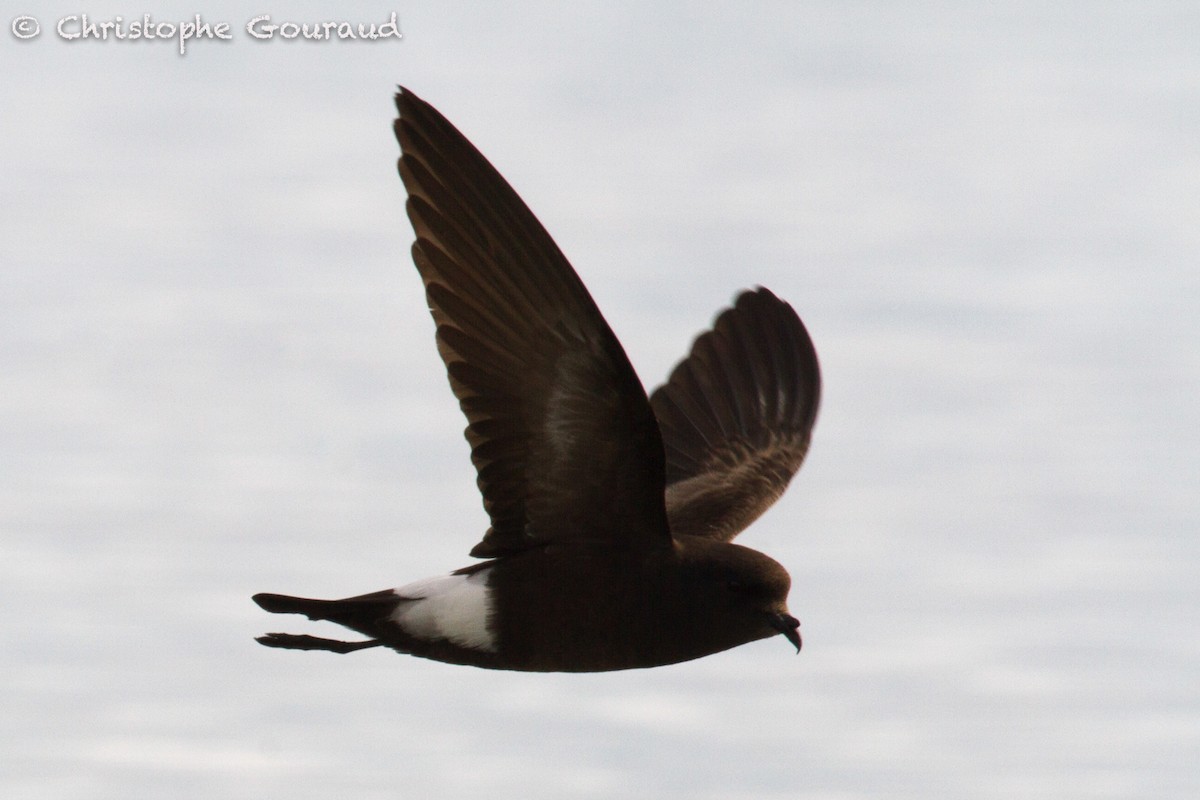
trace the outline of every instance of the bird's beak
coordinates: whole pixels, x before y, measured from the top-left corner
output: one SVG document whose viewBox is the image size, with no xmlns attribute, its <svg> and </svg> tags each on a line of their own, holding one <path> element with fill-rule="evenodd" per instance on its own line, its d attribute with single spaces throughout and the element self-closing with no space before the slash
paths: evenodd
<svg viewBox="0 0 1200 800">
<path fill-rule="evenodd" d="M 786 613 L 776 613 L 769 616 L 769 621 L 772 627 L 779 631 L 791 644 L 795 646 L 797 653 L 801 651 L 802 641 L 798 630 L 800 625 L 799 620 Z"/>
</svg>

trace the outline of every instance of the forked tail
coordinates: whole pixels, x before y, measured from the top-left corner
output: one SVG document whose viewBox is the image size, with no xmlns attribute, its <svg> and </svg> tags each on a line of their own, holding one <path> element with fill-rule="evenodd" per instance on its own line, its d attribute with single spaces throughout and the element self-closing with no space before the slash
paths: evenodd
<svg viewBox="0 0 1200 800">
<path fill-rule="evenodd" d="M 252 599 L 267 612 L 304 614 L 313 620 L 333 621 L 369 636 L 374 623 L 387 616 L 394 609 L 398 599 L 392 591 L 387 591 L 341 600 L 321 600 L 266 593 L 255 594 Z M 312 636 L 281 633 L 269 633 L 255 638 L 259 643 L 271 647 L 302 650 L 321 650 L 343 654 L 382 645 L 378 639 L 354 642 L 321 638 Z"/>
</svg>

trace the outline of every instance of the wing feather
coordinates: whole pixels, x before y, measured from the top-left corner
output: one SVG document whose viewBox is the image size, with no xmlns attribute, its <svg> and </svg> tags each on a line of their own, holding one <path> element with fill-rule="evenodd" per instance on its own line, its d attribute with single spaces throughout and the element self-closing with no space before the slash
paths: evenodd
<svg viewBox="0 0 1200 800">
<path fill-rule="evenodd" d="M 740 293 L 732 307 L 719 314 L 711 329 L 697 337 L 689 354 L 649 398 L 661 428 L 666 456 L 666 500 L 672 534 L 731 540 L 779 498 L 805 458 L 820 402 L 820 367 L 809 335 L 793 309 L 764 288 Z"/>
<path fill-rule="evenodd" d="M 401 148 L 399 171 L 410 198 L 405 206 L 417 237 L 412 249 L 436 326 L 436 341 L 453 390 L 469 423 L 465 432 L 491 527 L 471 554 L 490 558 L 561 540 L 618 540 L 630 545 L 666 545 L 670 540 L 664 501 L 664 456 L 658 425 L 644 391 L 623 350 L 572 267 L 533 214 L 487 160 L 440 113 L 405 89 L 397 93 L 395 132 Z"/>
</svg>

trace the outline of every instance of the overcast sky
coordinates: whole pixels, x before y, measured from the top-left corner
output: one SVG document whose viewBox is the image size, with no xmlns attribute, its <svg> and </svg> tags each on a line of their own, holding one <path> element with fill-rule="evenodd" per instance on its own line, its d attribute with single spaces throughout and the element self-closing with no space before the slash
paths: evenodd
<svg viewBox="0 0 1200 800">
<path fill-rule="evenodd" d="M 471 3 L 332 4 L 23 4 L 4 0 L 0 48 L 0 660 L 0 795 L 24 798 L 697 798 L 1194 798 L 1200 790 L 1199 453 L 1200 338 L 1200 12 L 1191 3 Z M 574 264 L 651 389 L 738 289 L 761 283 L 793 303 L 811 329 L 827 384 L 810 458 L 785 498 L 740 540 L 788 566 L 806 647 L 797 657 L 780 637 L 676 667 L 609 675 L 526 675 L 472 670 L 372 650 L 348 656 L 266 650 L 251 638 L 270 629 L 333 633 L 307 621 L 269 617 L 248 600 L 258 590 L 333 597 L 379 590 L 460 567 L 487 524 L 415 271 L 390 125 L 398 82 L 434 104 L 474 141 L 525 198 Z M 65 40 L 55 28 L 65 17 L 192 22 L 197 12 L 232 38 L 191 41 Z M 395 10 L 403 37 L 370 42 L 255 40 L 248 20 L 385 22 Z"/>
</svg>

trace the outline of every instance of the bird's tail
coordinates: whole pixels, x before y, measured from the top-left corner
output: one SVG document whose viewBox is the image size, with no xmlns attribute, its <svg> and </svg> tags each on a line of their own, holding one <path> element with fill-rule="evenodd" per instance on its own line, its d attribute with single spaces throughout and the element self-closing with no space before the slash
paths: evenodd
<svg viewBox="0 0 1200 800">
<path fill-rule="evenodd" d="M 397 595 L 390 590 L 339 600 L 322 600 L 267 593 L 255 594 L 252 599 L 267 612 L 304 614 L 313 620 L 331 621 L 372 637 L 376 624 L 390 615 L 400 601 Z M 257 638 L 259 642 L 267 646 L 289 649 L 322 650 L 343 653 L 383 644 L 375 639 L 364 642 L 347 642 L 293 634 L 271 633 Z"/>
</svg>

